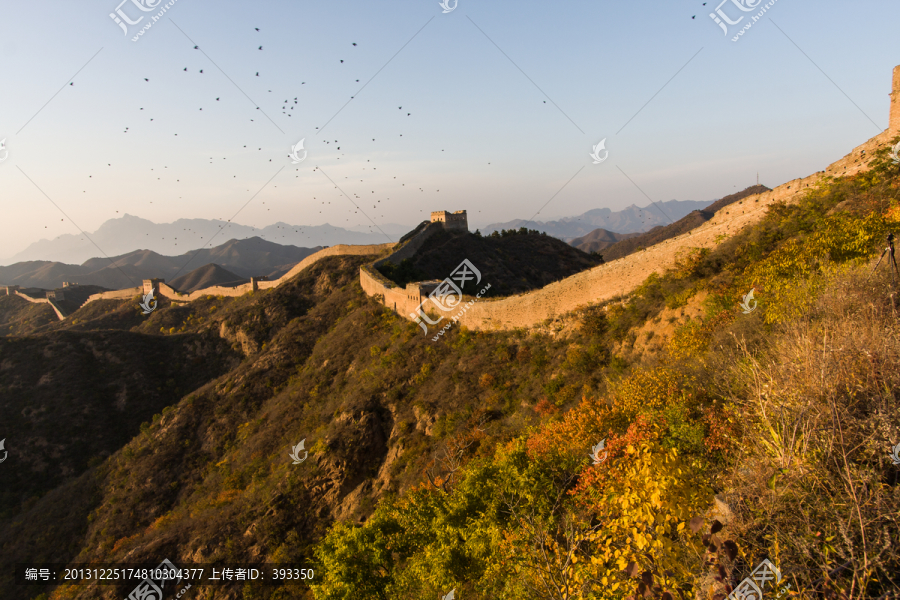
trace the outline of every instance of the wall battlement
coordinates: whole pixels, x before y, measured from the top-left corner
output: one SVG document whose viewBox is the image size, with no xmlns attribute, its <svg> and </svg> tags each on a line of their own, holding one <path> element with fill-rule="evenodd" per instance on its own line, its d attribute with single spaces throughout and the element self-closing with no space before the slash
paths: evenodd
<svg viewBox="0 0 900 600">
<path fill-rule="evenodd" d="M 642 252 L 609 262 L 522 295 L 495 299 L 481 299 L 453 320 L 471 329 L 485 330 L 530 327 L 592 303 L 603 301 L 629 292 L 642 283 L 651 273 L 661 273 L 673 266 L 679 253 L 694 248 L 712 248 L 721 234 L 734 235 L 737 231 L 762 219 L 770 206 L 778 202 L 795 203 L 812 187 L 816 187 L 825 177 L 851 176 L 867 169 L 875 152 L 884 147 L 900 133 L 900 65 L 893 70 L 889 128 L 855 148 L 850 153 L 813 175 L 789 181 L 767 192 L 748 197 L 717 212 L 713 218 L 692 231 L 655 245 Z M 368 295 L 381 297 L 381 302 L 414 321 L 419 303 L 414 303 L 414 294 L 396 293 L 400 289 L 386 286 L 374 272 L 364 267 L 361 271 L 361 285 Z M 421 310 L 427 313 L 449 318 L 459 313 L 440 312 L 434 303 L 425 298 Z M 435 216 L 448 213 L 432 213 L 432 222 L 439 221 Z M 429 334 L 437 333 L 433 327 Z"/>
<path fill-rule="evenodd" d="M 460 230 L 468 231 L 467 218 L 466 210 L 460 210 L 452 213 L 445 211 L 431 211 L 431 223 L 442 223 L 445 229 Z"/>
<path fill-rule="evenodd" d="M 873 155 L 900 133 L 900 65 L 893 69 L 889 125 L 887 129 L 854 149 L 848 154 L 815 174 L 787 182 L 767 192 L 748 197 L 717 212 L 713 218 L 692 231 L 667 240 L 646 250 L 593 268 L 526 294 L 492 300 L 482 299 L 458 318 L 459 323 L 473 329 L 507 329 L 532 326 L 583 306 L 629 292 L 644 281 L 652 272 L 660 273 L 673 266 L 678 252 L 701 247 L 713 247 L 721 234 L 732 235 L 744 227 L 760 220 L 772 204 L 778 202 L 794 203 L 825 177 L 851 176 L 867 169 Z M 101 299 L 122 299 L 155 289 L 158 294 L 179 302 L 189 302 L 208 294 L 236 296 L 252 291 L 276 287 L 324 257 L 340 255 L 376 255 L 395 249 L 390 255 L 360 268 L 360 284 L 365 293 L 413 321 L 422 312 L 434 314 L 438 307 L 426 297 L 438 282 L 420 282 L 401 288 L 394 286 L 376 270 L 389 259 L 397 264 L 405 258 L 411 258 L 431 235 L 442 229 L 468 231 L 466 210 L 453 212 L 433 211 L 429 224 L 400 247 L 393 243 L 364 246 L 340 245 L 326 248 L 306 258 L 278 280 L 267 281 L 260 277 L 251 278 L 251 283 L 233 288 L 215 287 L 184 294 L 175 291 L 161 279 L 144 279 L 142 287 L 93 294 L 84 304 Z M 51 304 L 60 319 L 65 318 L 51 298 L 33 299 L 20 292 L 18 286 L 5 286 L 7 295 L 17 295 L 31 302 Z M 437 313 L 449 317 L 449 313 Z"/>
</svg>

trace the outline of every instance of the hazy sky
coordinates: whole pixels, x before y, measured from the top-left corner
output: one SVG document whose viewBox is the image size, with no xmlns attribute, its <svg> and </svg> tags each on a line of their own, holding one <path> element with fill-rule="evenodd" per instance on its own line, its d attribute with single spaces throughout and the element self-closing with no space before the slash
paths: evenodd
<svg viewBox="0 0 900 600">
<path fill-rule="evenodd" d="M 119 8 L 130 20 L 145 17 L 125 35 L 111 17 L 120 0 L 43 1 L 5 0 L 0 2 L 0 137 L 7 140 L 0 167 L 0 257 L 11 256 L 38 239 L 93 230 L 105 221 L 127 213 L 162 223 L 184 218 L 221 218 L 259 227 L 278 222 L 351 227 L 376 223 L 418 223 L 432 210 L 468 209 L 472 228 L 496 221 L 576 215 L 592 208 L 650 204 L 640 189 L 654 200 L 713 200 L 759 181 L 771 187 L 821 169 L 887 127 L 891 70 L 900 60 L 896 32 L 900 3 L 778 0 L 736 43 L 730 39 L 764 4 L 745 14 L 731 0 L 720 8 L 732 20 L 748 15 L 726 35 L 709 16 L 718 2 L 532 2 L 458 0 L 455 10 L 444 14 L 438 0 L 377 2 L 300 0 L 253 2 L 178 0 L 135 43 L 131 38 L 167 3 L 156 0 L 128 0 Z M 595 165 L 588 153 L 605 137 L 609 159 Z M 290 147 L 305 138 L 306 160 L 292 165 Z M 137 9 L 141 2 L 157 7 L 149 13 Z"/>
</svg>

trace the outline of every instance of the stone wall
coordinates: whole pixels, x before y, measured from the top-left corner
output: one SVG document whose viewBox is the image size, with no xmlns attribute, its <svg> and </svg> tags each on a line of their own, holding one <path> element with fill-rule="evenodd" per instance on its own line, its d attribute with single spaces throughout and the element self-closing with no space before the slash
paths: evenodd
<svg viewBox="0 0 900 600">
<path fill-rule="evenodd" d="M 867 169 L 875 151 L 885 146 L 900 133 L 900 66 L 893 71 L 891 116 L 889 129 L 863 143 L 848 154 L 815 174 L 787 182 L 765 193 L 750 196 L 717 212 L 714 217 L 694 230 L 651 247 L 646 250 L 593 268 L 529 293 L 495 300 L 480 299 L 459 316 L 458 322 L 472 329 L 509 329 L 532 326 L 589 304 L 606 300 L 629 292 L 642 283 L 652 273 L 661 273 L 674 266 L 677 256 L 694 248 L 713 248 L 720 236 L 734 234 L 745 227 L 761 220 L 770 206 L 777 202 L 794 203 L 825 177 L 851 176 Z M 408 319 L 417 306 L 399 289 L 384 281 L 369 265 L 361 268 L 361 285 L 369 296 L 380 295 L 386 305 Z M 434 313 L 443 317 L 452 317 L 459 312 L 441 313 L 429 299 L 423 307 L 426 313 Z M 492 283 L 483 279 L 485 285 Z"/>
<path fill-rule="evenodd" d="M 417 310 L 421 300 L 418 287 L 414 286 L 403 288 L 397 286 L 378 272 L 377 268 L 382 266 L 389 261 L 397 266 L 402 260 L 414 257 L 428 238 L 445 228 L 443 221 L 433 221 L 407 242 L 389 255 L 360 268 L 360 284 L 367 295 L 380 298 L 381 303 L 406 317 Z M 426 300 L 426 312 L 439 312 L 430 300 Z"/>
<path fill-rule="evenodd" d="M 136 287 L 119 290 L 109 291 L 91 295 L 79 308 L 80 308 L 91 302 L 96 300 L 111 299 L 120 300 L 143 295 L 143 287 Z"/>
<path fill-rule="evenodd" d="M 64 320 L 65 316 L 58 305 L 50 299 L 46 298 L 33 298 L 17 290 L 13 293 L 29 302 L 40 304 L 49 304 L 56 314 L 59 320 Z"/>
<path fill-rule="evenodd" d="M 266 289 L 279 286 L 282 282 L 289 280 L 304 269 L 310 266 L 323 258 L 330 256 L 347 255 L 355 255 L 359 256 L 380 254 L 389 250 L 395 247 L 397 243 L 391 242 L 390 243 L 371 245 L 339 245 L 325 248 L 309 256 L 304 259 L 278 280 L 272 281 L 259 281 L 258 284 L 259 289 Z"/>
<path fill-rule="evenodd" d="M 391 243 L 376 245 L 339 245 L 323 249 L 309 256 L 304 259 L 278 280 L 270 281 L 255 278 L 249 283 L 234 287 L 215 286 L 195 291 L 189 294 L 184 294 L 174 289 L 160 279 L 150 279 L 144 281 L 142 287 L 98 293 L 90 296 L 82 306 L 94 300 L 107 299 L 124 299 L 148 293 L 155 283 L 159 295 L 170 299 L 175 302 L 190 302 L 207 295 L 234 297 L 243 295 L 253 289 L 254 279 L 258 289 L 267 289 L 276 287 L 282 283 L 287 281 L 304 269 L 320 260 L 329 256 L 346 255 L 377 255 L 392 248 L 397 244 Z"/>
</svg>

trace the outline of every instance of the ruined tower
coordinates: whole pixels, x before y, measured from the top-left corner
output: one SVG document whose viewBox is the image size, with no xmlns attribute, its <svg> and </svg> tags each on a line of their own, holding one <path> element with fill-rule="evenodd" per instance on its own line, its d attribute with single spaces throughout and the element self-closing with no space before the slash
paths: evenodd
<svg viewBox="0 0 900 600">
<path fill-rule="evenodd" d="M 468 231 L 467 218 L 466 210 L 462 210 L 451 213 L 446 211 L 431 211 L 431 222 L 442 222 L 445 229 L 463 230 Z"/>
<path fill-rule="evenodd" d="M 152 278 L 154 279 L 147 279 L 143 280 L 143 294 L 148 294 L 151 290 L 154 291 L 154 295 L 156 296 L 160 295 L 159 286 L 161 283 L 165 283 L 164 279 Z"/>
<path fill-rule="evenodd" d="M 893 71 L 892 89 L 891 96 L 891 105 L 890 112 L 889 131 L 895 134 L 900 132 L 900 66 L 896 66 Z"/>
</svg>

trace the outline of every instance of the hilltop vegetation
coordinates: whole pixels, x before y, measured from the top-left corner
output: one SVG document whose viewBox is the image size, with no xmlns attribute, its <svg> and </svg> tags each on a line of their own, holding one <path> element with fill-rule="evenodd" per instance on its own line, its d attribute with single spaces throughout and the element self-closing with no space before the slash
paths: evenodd
<svg viewBox="0 0 900 600">
<path fill-rule="evenodd" d="M 481 272 L 483 280 L 491 283 L 491 288 L 484 297 L 507 296 L 536 289 L 600 264 L 598 259 L 555 238 L 522 227 L 518 230 L 506 230 L 483 237 L 480 233 L 462 233 L 444 230 L 432 235 L 423 245 L 414 258 L 405 260 L 398 265 L 388 264 L 381 268 L 381 273 L 402 287 L 411 282 L 431 279 L 442 280 L 450 275 L 463 259 L 467 259 Z M 462 289 L 465 294 L 474 295 L 481 289 L 472 280 Z"/>
<path fill-rule="evenodd" d="M 796 205 L 776 205 L 761 222 L 708 249 L 685 254 L 671 272 L 649 278 L 630 295 L 562 317 L 564 335 L 535 331 L 481 332 L 452 328 L 436 344 L 416 326 L 363 295 L 357 278 L 365 257 L 325 258 L 282 286 L 236 298 L 206 297 L 181 307 L 164 302 L 146 318 L 133 302 L 93 302 L 67 320 L 4 343 L 31 347 L 33 378 L 52 368 L 37 355 L 40 347 L 66 335 L 53 360 L 74 362 L 81 346 L 122 335 L 149 350 L 119 353 L 123 363 L 101 375 L 110 390 L 126 382 L 144 353 L 150 369 L 168 351 L 185 375 L 127 442 L 0 519 L 0 556 L 14 561 L 268 563 L 312 565 L 317 573 L 314 588 L 241 585 L 214 588 L 218 599 L 441 598 L 454 588 L 461 599 L 721 597 L 766 556 L 777 565 L 800 597 L 877 598 L 899 590 L 898 469 L 888 459 L 889 448 L 900 441 L 900 329 L 897 324 L 898 297 L 885 267 L 865 281 L 889 229 L 900 226 L 900 177 L 883 159 L 871 173 L 830 181 Z M 505 237 L 439 236 L 422 264 L 443 279 L 463 257 L 486 269 L 515 252 L 509 244 L 550 238 L 525 234 Z M 676 321 L 676 334 L 659 350 L 639 348 L 635 331 L 703 295 L 703 318 Z M 50 598 L 124 598 L 129 586 L 60 586 Z M 201 372 L 189 375 L 191 352 L 200 341 L 224 351 Z M 25 415 L 33 436 L 52 439 L 62 423 Z M 0 597 L 32 600 L 36 594 L 0 575 Z M 309 459 L 294 466 L 287 451 L 304 439 Z M 756 310 L 743 315 L 738 303 L 755 287 Z M 587 457 L 602 439 L 597 466 Z M 73 402 L 83 401 L 89 391 L 74 390 Z M 11 390 L 1 388 L 0 402 L 7 406 Z"/>
<path fill-rule="evenodd" d="M 900 226 L 900 177 L 883 155 L 875 170 L 853 178 L 829 181 L 796 205 L 776 205 L 762 222 L 719 245 L 684 256 L 672 272 L 649 278 L 627 302 L 585 312 L 581 328 L 607 341 L 626 340 L 634 328 L 667 307 L 681 306 L 701 290 L 707 291 L 706 318 L 685 323 L 668 346 L 606 382 L 604 393 L 586 389 L 580 405 L 563 414 L 544 404 L 547 419 L 484 455 L 483 441 L 492 428 L 469 428 L 447 443 L 437 474 L 408 495 L 384 500 L 362 527 L 337 523 L 316 550 L 327 579 L 314 586 L 317 598 L 435 598 L 453 588 L 464 598 L 572 598 L 679 597 L 722 598 L 765 557 L 776 564 L 800 597 L 885 598 L 900 591 L 897 508 L 900 497 L 897 468 L 887 459 L 892 444 L 900 442 L 900 334 L 897 293 L 885 269 L 868 280 L 869 259 L 883 247 L 887 232 Z M 734 309 L 752 287 L 759 293 L 748 315 Z M 602 462 L 593 465 L 587 456 L 600 440 L 606 441 Z M 479 441 L 481 454 L 469 451 Z"/>
</svg>

